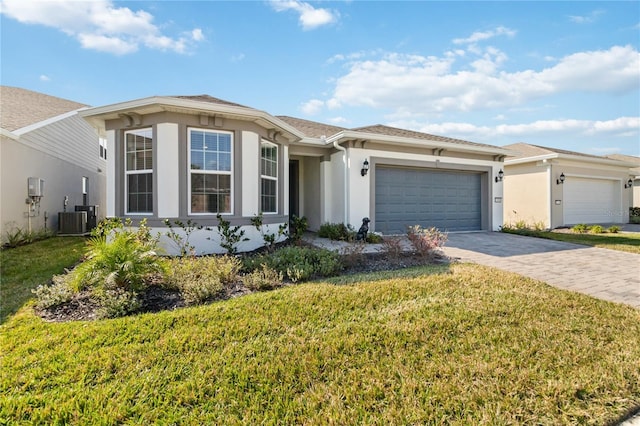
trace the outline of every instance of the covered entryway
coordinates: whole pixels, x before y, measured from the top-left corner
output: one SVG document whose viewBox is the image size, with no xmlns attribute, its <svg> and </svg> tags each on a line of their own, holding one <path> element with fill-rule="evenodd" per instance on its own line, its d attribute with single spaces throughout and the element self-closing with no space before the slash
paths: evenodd
<svg viewBox="0 0 640 426">
<path fill-rule="evenodd" d="M 588 224 L 601 223 L 622 222 L 621 199 L 621 188 L 622 184 L 617 180 L 574 177 L 568 176 L 563 185 L 564 200 L 563 219 L 565 225 L 571 225 L 583 223 Z"/>
<path fill-rule="evenodd" d="M 378 165 L 375 171 L 375 214 L 374 223 L 375 231 L 385 234 L 405 234 L 408 226 L 419 225 L 426 227 L 435 227 L 444 231 L 469 231 L 482 229 L 482 173 L 470 171 L 442 170 L 386 166 Z"/>
</svg>

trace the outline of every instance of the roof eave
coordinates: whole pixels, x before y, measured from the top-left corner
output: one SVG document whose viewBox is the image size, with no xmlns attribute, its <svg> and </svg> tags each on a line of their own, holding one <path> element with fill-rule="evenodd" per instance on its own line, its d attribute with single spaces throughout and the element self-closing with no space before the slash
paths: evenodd
<svg viewBox="0 0 640 426">
<path fill-rule="evenodd" d="M 511 160 L 505 160 L 505 165 L 513 165 L 552 159 L 566 160 L 599 164 L 612 166 L 633 168 L 637 167 L 637 164 L 603 157 L 602 158 L 558 153 L 552 153 L 543 155 L 519 158 Z"/>
<path fill-rule="evenodd" d="M 458 144 L 441 141 L 394 136 L 371 133 L 349 130 L 345 130 L 331 136 L 326 139 L 326 144 L 333 144 L 334 140 L 340 143 L 349 140 L 358 139 L 373 140 L 386 143 L 401 145 L 405 145 L 434 148 L 441 148 L 449 151 L 466 152 L 506 156 L 513 154 L 513 151 L 498 147 L 490 147 L 470 145 Z"/>
<path fill-rule="evenodd" d="M 114 104 L 98 107 L 91 108 L 80 113 L 83 118 L 90 120 L 100 119 L 105 120 L 109 115 L 129 111 L 133 111 L 136 109 L 155 105 L 160 106 L 164 105 L 168 106 L 193 110 L 205 113 L 231 114 L 237 116 L 243 117 L 251 121 L 255 121 L 261 119 L 268 122 L 289 134 L 295 139 L 301 139 L 305 137 L 301 132 L 287 123 L 261 110 L 224 104 L 212 103 L 180 98 L 155 96 L 146 98 Z"/>
<path fill-rule="evenodd" d="M 6 129 L 2 128 L 0 128 L 0 134 L 1 136 L 9 138 L 9 139 L 18 140 L 20 139 L 20 136 Z"/>
</svg>

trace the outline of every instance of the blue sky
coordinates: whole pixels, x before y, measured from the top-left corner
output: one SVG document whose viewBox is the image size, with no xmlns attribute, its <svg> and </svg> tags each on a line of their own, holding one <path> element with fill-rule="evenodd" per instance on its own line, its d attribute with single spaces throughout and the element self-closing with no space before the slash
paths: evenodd
<svg viewBox="0 0 640 426">
<path fill-rule="evenodd" d="M 1 84 L 29 89 L 96 106 L 156 95 L 207 94 L 264 110 L 275 115 L 289 115 L 351 128 L 378 123 L 499 146 L 520 141 L 599 155 L 618 153 L 640 156 L 640 2 L 506 1 L 391 2 L 347 1 L 132 1 L 0 0 L 1 34 Z"/>
</svg>

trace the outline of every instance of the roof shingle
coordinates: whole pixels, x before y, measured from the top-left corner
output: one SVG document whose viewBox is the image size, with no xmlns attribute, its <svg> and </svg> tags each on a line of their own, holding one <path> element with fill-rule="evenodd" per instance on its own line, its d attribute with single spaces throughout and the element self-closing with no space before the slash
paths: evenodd
<svg viewBox="0 0 640 426">
<path fill-rule="evenodd" d="M 6 86 L 0 86 L 0 127 L 9 131 L 14 131 L 31 125 L 87 106 L 87 105 L 64 99 L 16 87 Z"/>
<path fill-rule="evenodd" d="M 330 136 L 348 129 L 340 127 L 312 121 L 288 116 L 276 116 L 281 120 L 292 126 L 300 131 L 308 137 L 319 138 L 323 136 Z"/>
</svg>

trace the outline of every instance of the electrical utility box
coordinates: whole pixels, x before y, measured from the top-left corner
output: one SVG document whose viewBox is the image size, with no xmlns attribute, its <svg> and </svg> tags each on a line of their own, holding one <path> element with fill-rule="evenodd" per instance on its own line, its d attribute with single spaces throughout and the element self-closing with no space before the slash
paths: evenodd
<svg viewBox="0 0 640 426">
<path fill-rule="evenodd" d="M 36 177 L 28 177 L 28 197 L 44 197 L 44 180 L 40 178 Z"/>
</svg>

